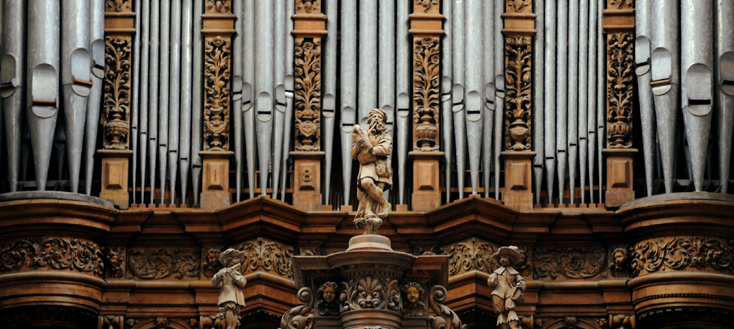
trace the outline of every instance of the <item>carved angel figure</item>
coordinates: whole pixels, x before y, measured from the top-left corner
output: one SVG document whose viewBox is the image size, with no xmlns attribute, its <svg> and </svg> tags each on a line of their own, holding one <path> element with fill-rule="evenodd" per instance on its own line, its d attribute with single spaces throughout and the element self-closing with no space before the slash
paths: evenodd
<svg viewBox="0 0 734 329">
<path fill-rule="evenodd" d="M 369 112 L 368 118 L 369 130 L 365 132 L 359 125 L 355 125 L 352 132 L 353 142 L 350 153 L 353 159 L 359 160 L 360 166 L 357 184 L 357 195 L 359 202 L 356 216 L 354 221 L 357 226 L 364 229 L 364 234 L 374 234 L 384 218 L 386 218 L 391 205 L 385 198 L 383 191 L 389 189 L 392 184 L 392 170 L 388 157 L 392 152 L 392 138 L 385 125 L 388 115 L 380 109 L 374 109 Z"/>
<path fill-rule="evenodd" d="M 236 269 L 241 263 L 246 253 L 230 248 L 220 254 L 219 261 L 224 267 L 213 276 L 212 281 L 213 286 L 222 286 L 218 303 L 219 307 L 219 311 L 218 318 L 225 320 L 225 329 L 234 329 L 239 327 L 239 312 L 240 308 L 245 306 L 244 297 L 242 291 L 247 282 L 243 275 Z"/>
<path fill-rule="evenodd" d="M 489 276 L 488 282 L 489 286 L 493 288 L 492 295 L 494 310 L 498 313 L 497 328 L 507 328 L 516 329 L 520 328 L 520 320 L 515 310 L 517 304 L 521 303 L 524 299 L 524 291 L 526 287 L 526 283 L 518 271 L 512 267 L 521 260 L 521 255 L 515 246 L 501 247 L 493 256 L 501 266 Z"/>
</svg>

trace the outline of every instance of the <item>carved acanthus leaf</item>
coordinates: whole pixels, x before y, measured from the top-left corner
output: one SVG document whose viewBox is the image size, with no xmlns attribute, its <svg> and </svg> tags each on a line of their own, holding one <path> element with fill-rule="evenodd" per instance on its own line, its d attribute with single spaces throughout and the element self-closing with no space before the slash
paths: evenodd
<svg viewBox="0 0 734 329">
<path fill-rule="evenodd" d="M 431 288 L 429 299 L 429 305 L 434 314 L 429 316 L 427 324 L 427 329 L 466 329 L 467 326 L 463 324 L 457 314 L 448 307 L 443 304 L 447 298 L 447 290 L 443 286 L 437 285 Z"/>
<path fill-rule="evenodd" d="M 90 274 L 101 277 L 104 269 L 103 255 L 98 245 L 92 242 L 75 238 L 55 237 L 44 238 L 11 240 L 0 246 L 0 273 L 39 270 L 67 270 Z"/>
<path fill-rule="evenodd" d="M 105 11 L 110 12 L 131 12 L 132 10 L 132 1 L 130 0 L 106 0 Z"/>
<path fill-rule="evenodd" d="M 296 0 L 296 12 L 299 13 L 305 13 L 309 14 L 314 13 L 321 13 L 321 1 L 319 0 Z"/>
<path fill-rule="evenodd" d="M 205 38 L 205 92 L 204 115 L 204 149 L 224 151 L 229 150 L 230 93 L 230 84 L 231 76 L 230 72 L 231 50 L 231 40 L 220 36 Z"/>
<path fill-rule="evenodd" d="M 289 278 L 293 278 L 292 257 L 294 254 L 294 247 L 259 237 L 257 239 L 244 242 L 235 249 L 245 252 L 245 259 L 240 268 L 240 272 L 243 274 L 259 271 L 265 271 Z"/>
<path fill-rule="evenodd" d="M 733 269 L 734 239 L 694 237 L 677 237 L 655 240 L 646 240 L 635 245 L 633 257 L 631 265 L 634 276 L 648 274 L 663 269 L 683 271 L 722 272 L 731 273 Z"/>
<path fill-rule="evenodd" d="M 105 59 L 104 94 L 103 113 L 104 139 L 103 148 L 108 149 L 124 150 L 128 148 L 130 97 L 131 54 L 132 44 L 131 37 L 126 35 L 107 35 L 105 39 Z"/>
<path fill-rule="evenodd" d="M 299 290 L 297 294 L 298 300 L 305 304 L 293 307 L 282 316 L 279 329 L 309 329 L 313 328 L 314 322 L 314 315 L 310 314 L 314 307 L 314 299 L 312 291 L 310 288 L 304 287 Z"/>
<path fill-rule="evenodd" d="M 506 88 L 504 113 L 505 123 L 505 149 L 517 151 L 531 150 L 531 139 L 530 135 L 531 127 L 531 90 L 532 72 L 531 68 L 532 38 L 527 36 L 507 36 L 505 40 L 505 58 L 506 62 L 505 79 Z"/>
<path fill-rule="evenodd" d="M 231 13 L 231 0 L 206 0 L 206 13 L 216 13 L 220 14 Z"/>
<path fill-rule="evenodd" d="M 590 278 L 599 275 L 605 275 L 602 271 L 605 267 L 606 263 L 606 256 L 603 248 L 581 247 L 557 248 L 553 247 L 536 249 L 533 254 L 533 261 L 535 272 L 535 278 L 545 278 L 556 279 L 562 276 L 569 279 L 579 279 Z"/>
<path fill-rule="evenodd" d="M 633 33 L 608 33 L 607 38 L 607 70 L 606 89 L 608 106 L 607 111 L 607 148 L 632 148 L 633 85 L 634 71 Z"/>
<path fill-rule="evenodd" d="M 161 279 L 166 278 L 172 275 L 177 279 L 192 278 L 198 278 L 200 271 L 200 266 L 199 251 L 195 249 L 173 249 L 162 248 L 158 249 L 131 249 L 128 254 L 128 277 L 143 279 Z"/>
<path fill-rule="evenodd" d="M 296 38 L 295 45 L 295 88 L 294 92 L 295 96 L 295 149 L 299 151 L 316 151 L 320 150 L 320 136 L 321 128 L 320 124 L 321 114 L 321 38 Z"/>
<path fill-rule="evenodd" d="M 439 138 L 438 134 L 439 122 L 440 78 L 439 74 L 440 66 L 440 37 L 427 36 L 414 38 L 414 54 L 413 58 L 414 70 L 414 89 L 413 93 L 414 103 L 413 119 L 414 125 L 414 150 L 421 151 L 431 151 L 439 149 Z"/>
<path fill-rule="evenodd" d="M 532 11 L 532 0 L 506 0 L 506 13 L 528 13 Z"/>
<path fill-rule="evenodd" d="M 449 256 L 449 275 L 452 276 L 474 270 L 491 273 L 493 269 L 497 267 L 497 263 L 492 256 L 498 246 L 475 238 L 452 244 L 442 248 L 441 253 Z"/>
</svg>

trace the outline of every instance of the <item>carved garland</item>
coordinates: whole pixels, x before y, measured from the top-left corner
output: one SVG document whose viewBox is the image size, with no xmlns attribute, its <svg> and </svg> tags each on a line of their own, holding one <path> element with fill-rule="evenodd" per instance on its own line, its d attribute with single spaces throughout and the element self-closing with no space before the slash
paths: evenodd
<svg viewBox="0 0 734 329">
<path fill-rule="evenodd" d="M 105 129 L 103 148 L 108 149 L 123 150 L 128 148 L 129 118 L 130 92 L 130 83 L 131 55 L 132 42 L 130 36 L 122 35 L 111 35 L 105 37 L 105 59 L 106 69 L 104 81 L 104 106 L 103 125 Z"/>
<path fill-rule="evenodd" d="M 129 272 L 128 277 L 133 278 L 153 280 L 166 278 L 172 275 L 177 279 L 192 278 L 198 278 L 200 271 L 200 266 L 199 251 L 195 249 L 170 249 L 163 248 L 159 249 L 130 249 L 128 256 L 128 266 Z"/>
<path fill-rule="evenodd" d="M 440 48 L 440 37 L 427 36 L 427 37 L 414 37 L 414 105 L 413 120 L 415 127 L 414 134 L 414 150 L 421 151 L 430 151 L 439 149 L 438 133 L 439 119 L 439 102 L 440 94 L 439 90 Z"/>
<path fill-rule="evenodd" d="M 635 245 L 631 266 L 633 275 L 637 276 L 655 272 L 662 269 L 681 271 L 733 272 L 734 239 L 691 237 L 677 237 L 664 239 L 643 241 Z"/>
<path fill-rule="evenodd" d="M 607 117 L 607 148 L 632 148 L 632 134 L 633 88 L 632 81 L 634 77 L 633 59 L 633 33 L 608 33 L 607 38 L 607 88 L 606 86 L 608 104 Z"/>
<path fill-rule="evenodd" d="M 582 247 L 574 247 L 570 248 L 548 248 L 538 249 L 534 251 L 534 278 L 545 278 L 556 279 L 560 276 L 570 279 L 581 279 L 594 277 L 600 275 L 605 276 L 604 270 L 606 263 L 606 257 L 604 249 L 600 248 Z"/>
<path fill-rule="evenodd" d="M 320 151 L 321 88 L 321 38 L 296 38 L 295 43 L 295 127 L 296 134 L 295 149 L 299 151 Z M 305 7 L 310 10 L 311 4 Z M 305 4 L 299 2 L 300 6 Z"/>
<path fill-rule="evenodd" d="M 505 78 L 506 86 L 505 109 L 505 149 L 516 151 L 531 150 L 531 139 L 530 135 L 531 123 L 530 119 L 531 113 L 531 90 L 532 72 L 531 68 L 532 38 L 527 36 L 507 36 L 505 40 L 505 51 L 506 65 Z"/>
<path fill-rule="evenodd" d="M 204 150 L 210 150 L 225 151 L 229 150 L 230 93 L 230 83 L 231 75 L 230 71 L 231 53 L 231 39 L 219 36 L 205 38 L 205 78 L 204 131 Z"/>
<path fill-rule="evenodd" d="M 51 237 L 47 238 L 17 240 L 8 242 L 0 247 L 0 273 L 9 272 L 16 272 L 34 270 L 68 270 L 91 274 L 102 278 L 104 267 L 103 254 L 98 245 L 92 242 L 73 238 Z"/>
</svg>

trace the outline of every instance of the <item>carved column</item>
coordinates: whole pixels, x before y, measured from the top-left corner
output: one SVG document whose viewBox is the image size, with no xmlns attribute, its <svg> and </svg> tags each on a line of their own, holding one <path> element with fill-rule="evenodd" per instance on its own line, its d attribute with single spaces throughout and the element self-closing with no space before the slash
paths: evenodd
<svg viewBox="0 0 734 329">
<path fill-rule="evenodd" d="M 132 7 L 132 1 L 128 0 L 115 1 L 107 0 L 105 6 L 105 67 L 102 122 L 103 128 L 103 148 L 97 152 L 102 157 L 102 186 L 100 197 L 109 201 L 123 209 L 127 209 L 129 205 L 128 181 L 129 161 L 132 154 L 129 144 L 131 97 L 131 86 L 133 37 L 136 32 L 135 27 L 135 14 Z"/>
<path fill-rule="evenodd" d="M 409 154 L 413 161 L 413 168 L 414 176 L 412 198 L 412 206 L 415 211 L 426 211 L 439 207 L 441 203 L 441 193 L 439 183 L 440 166 L 439 162 L 444 154 L 440 150 L 439 122 L 440 114 L 439 110 L 440 98 L 439 82 L 440 66 L 440 39 L 443 34 L 442 23 L 444 16 L 440 14 L 440 4 L 438 0 L 430 1 L 414 0 L 413 13 L 409 15 L 411 26 L 409 32 L 413 37 L 413 150 Z"/>
<path fill-rule="evenodd" d="M 607 0 L 607 8 L 603 10 L 603 32 L 606 36 L 606 147 L 602 150 L 606 157 L 607 169 L 606 196 L 605 205 L 609 208 L 615 208 L 634 199 L 633 180 L 633 159 L 638 150 L 633 148 L 632 135 L 634 56 L 634 38 L 635 26 L 634 1 Z"/>
<path fill-rule="evenodd" d="M 295 151 L 290 153 L 295 160 L 293 203 L 294 207 L 304 210 L 320 210 L 322 201 L 321 188 L 321 162 L 325 154 L 321 149 L 321 80 L 322 54 L 321 40 L 327 35 L 326 26 L 327 16 L 322 13 L 321 1 L 291 0 L 296 2 L 296 12 L 292 17 L 294 24 L 293 34 L 295 39 L 294 55 L 295 63 Z"/>
<path fill-rule="evenodd" d="M 229 163 L 233 153 L 229 149 L 230 143 L 231 77 L 232 36 L 235 32 L 234 25 L 236 17 L 232 12 L 231 0 L 205 0 L 205 13 L 201 16 L 203 23 L 202 34 L 204 38 L 204 100 L 203 119 L 204 123 L 203 138 L 203 151 L 199 152 L 203 162 L 203 170 L 201 202 L 201 208 L 210 210 L 223 208 L 231 204 L 231 195 L 229 191 Z"/>
<path fill-rule="evenodd" d="M 531 151 L 531 144 L 532 86 L 530 77 L 532 76 L 532 39 L 536 32 L 534 23 L 536 15 L 532 13 L 532 0 L 507 0 L 503 16 L 504 26 L 502 32 L 505 37 L 505 84 L 506 88 L 504 112 L 504 150 L 502 154 L 505 161 L 505 180 L 503 196 L 503 201 L 507 205 L 521 209 L 532 209 L 533 205 L 532 180 L 532 162 L 535 152 Z"/>
</svg>

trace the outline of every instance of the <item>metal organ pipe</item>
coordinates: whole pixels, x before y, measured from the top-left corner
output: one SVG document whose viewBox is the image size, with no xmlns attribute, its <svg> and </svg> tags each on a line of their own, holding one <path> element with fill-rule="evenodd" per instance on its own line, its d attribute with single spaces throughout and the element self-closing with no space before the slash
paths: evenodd
<svg viewBox="0 0 734 329">
<path fill-rule="evenodd" d="M 356 101 L 356 80 L 357 70 L 355 66 L 357 61 L 356 24 L 356 3 L 352 1 L 345 1 L 341 3 L 341 32 L 344 37 L 341 41 L 340 69 L 341 75 L 340 81 L 341 117 L 341 147 L 343 174 L 344 204 L 349 206 L 350 202 L 350 195 L 352 164 L 353 162 L 350 153 L 350 148 L 352 143 L 351 134 L 353 125 L 357 124 Z"/>
<path fill-rule="evenodd" d="M 289 156 L 291 142 L 293 119 L 292 121 L 293 114 L 294 82 L 294 68 L 291 64 L 294 60 L 294 39 L 292 33 L 294 23 L 290 18 L 295 12 L 295 1 L 286 1 L 286 33 L 285 56 L 285 89 L 286 105 L 284 135 L 284 143 L 282 160 L 282 178 L 281 176 L 282 186 L 281 201 L 285 202 L 285 192 L 287 185 L 287 160 Z M 329 16 L 337 23 L 338 17 L 335 13 L 334 16 Z M 327 182 L 331 175 L 330 173 L 327 177 Z M 335 11 L 337 5 L 333 5 Z M 327 192 L 329 186 L 327 183 Z M 335 27 L 333 31 L 337 31 Z M 336 57 L 335 52 L 333 57 Z"/>
<path fill-rule="evenodd" d="M 643 143 L 643 152 L 645 177 L 647 196 L 651 196 L 653 191 L 653 182 L 655 154 L 656 153 L 654 129 L 655 124 L 654 109 L 652 99 L 650 67 L 651 41 L 650 38 L 650 22 L 651 0 L 638 0 L 635 5 L 635 27 L 636 31 L 635 50 L 635 71 L 637 76 L 638 96 L 640 108 L 641 128 Z"/>
<path fill-rule="evenodd" d="M 454 0 L 452 12 L 454 20 L 452 21 L 454 33 L 453 44 L 453 51 L 454 55 L 453 62 L 454 83 L 452 91 L 452 96 L 453 104 L 452 109 L 453 113 L 454 135 L 456 147 L 457 185 L 460 199 L 463 199 L 464 191 L 466 132 L 464 106 L 464 95 L 465 71 L 464 67 L 465 59 L 465 34 L 464 23 L 465 19 L 464 12 L 465 8 L 463 0 Z"/>
<path fill-rule="evenodd" d="M 504 73 L 504 38 L 502 34 L 503 22 L 502 16 L 505 8 L 503 1 L 495 1 L 494 16 L 495 27 L 494 28 L 495 49 L 494 53 L 495 81 L 495 86 L 496 90 L 495 97 L 495 108 L 497 109 L 494 113 L 493 142 L 493 146 L 495 189 L 495 199 L 499 201 L 500 181 L 500 168 L 501 164 L 500 157 L 503 140 L 502 142 L 504 115 L 505 80 Z"/>
<path fill-rule="evenodd" d="M 444 24 L 444 35 L 441 39 L 441 68 L 442 72 L 441 89 L 441 118 L 444 156 L 445 160 L 445 174 L 446 204 L 451 201 L 451 188 L 453 144 L 453 113 L 452 109 L 453 69 L 453 20 L 452 9 L 453 1 L 446 0 L 441 3 L 442 7 L 442 12 L 446 19 L 447 24 Z M 400 95 L 398 95 L 398 107 L 399 119 L 404 116 L 405 127 L 406 149 L 407 150 L 407 140 L 408 128 L 407 123 L 409 111 L 409 97 L 402 103 Z M 404 169 L 406 161 L 403 159 L 398 168 L 404 173 Z M 399 152 L 404 159 L 408 151 L 401 151 L 400 144 L 399 144 Z M 407 11 L 407 1 L 401 1 L 397 4 L 405 3 L 406 11 Z M 404 193 L 405 188 L 401 188 L 401 193 Z M 408 20 L 406 12 L 404 20 Z M 406 78 L 411 76 L 405 73 Z M 491 20 L 488 24 L 494 24 Z M 397 77 L 401 77 L 400 71 Z M 401 178 L 405 174 L 400 174 Z"/>
<path fill-rule="evenodd" d="M 179 167 L 181 182 L 181 204 L 186 205 L 189 170 L 190 165 L 191 143 L 192 79 L 192 47 L 193 13 L 192 0 L 183 0 L 182 15 L 182 34 L 181 57 L 182 66 L 181 73 L 181 100 L 179 153 Z"/>
<path fill-rule="evenodd" d="M 359 72 L 358 77 L 359 81 L 358 98 L 358 102 L 359 124 L 366 126 L 368 113 L 371 110 L 377 107 L 376 90 L 377 92 L 377 53 L 377 33 L 378 1 L 359 1 L 359 54 L 358 58 Z"/>
<path fill-rule="evenodd" d="M 490 190 L 491 178 L 492 146 L 495 105 L 495 85 L 494 81 L 495 77 L 494 59 L 495 55 L 495 43 L 500 41 L 495 40 L 494 25 L 494 5 L 490 3 L 484 3 L 483 10 L 483 51 L 485 55 L 483 60 L 484 82 L 484 98 L 483 131 L 481 141 L 481 153 L 483 177 L 483 183 L 485 191 L 484 196 L 488 199 Z"/>
<path fill-rule="evenodd" d="M 169 110 L 168 125 L 169 132 L 168 149 L 168 171 L 170 200 L 170 204 L 174 204 L 175 200 L 175 191 L 177 174 L 178 158 L 180 113 L 181 109 L 180 98 L 180 92 L 182 87 L 180 82 L 181 66 L 181 0 L 173 0 L 171 8 L 171 40 L 170 45 L 171 49 L 170 78 Z"/>
<path fill-rule="evenodd" d="M 266 195 L 268 171 L 268 167 L 271 157 L 271 142 L 273 118 L 273 75 L 273 3 L 270 1 L 257 1 L 255 5 L 255 24 L 256 28 L 255 43 L 255 55 L 259 62 L 255 67 L 255 98 L 257 143 L 259 163 L 261 195 Z"/>
<path fill-rule="evenodd" d="M 394 127 L 395 119 L 395 71 L 396 67 L 395 46 L 395 0 L 378 0 L 379 7 L 378 46 L 378 57 L 379 69 L 377 70 L 379 83 L 378 92 L 378 100 L 377 107 L 383 110 L 387 114 L 386 128 L 390 131 L 391 137 L 395 138 L 395 131 Z M 389 197 L 390 190 L 385 190 L 385 196 Z M 387 157 L 392 160 L 392 153 Z M 403 189 L 403 185 L 398 188 Z"/>
<path fill-rule="evenodd" d="M 545 17 L 544 26 L 545 44 L 544 87 L 544 116 L 545 164 L 548 194 L 548 203 L 552 205 L 555 170 L 555 162 L 556 114 L 553 107 L 556 103 L 556 82 L 555 71 L 553 67 L 546 63 L 556 63 L 556 57 L 555 47 L 556 41 L 556 14 L 556 0 L 546 0 L 544 11 Z"/>
<path fill-rule="evenodd" d="M 93 83 L 89 97 L 86 122 L 85 137 L 85 148 L 84 152 L 85 158 L 85 194 L 91 195 L 94 161 L 99 123 L 99 116 L 101 112 L 101 106 L 102 86 L 105 69 L 104 21 L 104 13 L 105 9 L 104 0 L 92 0 L 90 8 L 90 22 L 89 37 L 91 56 L 91 78 Z M 147 88 L 143 88 L 143 92 L 147 93 Z M 141 107 L 147 105 L 141 102 Z"/>
<path fill-rule="evenodd" d="M 324 177 L 325 181 L 324 187 L 325 193 L 324 204 L 331 204 L 330 199 L 334 141 L 334 130 L 336 106 L 336 88 L 337 58 L 338 4 L 338 0 L 328 0 L 326 4 L 327 26 L 326 28 L 329 33 L 325 39 L 324 51 L 325 55 L 323 61 L 323 86 L 324 94 L 323 98 L 322 117 L 323 132 L 322 147 L 325 153 L 325 173 Z M 290 62 L 286 62 L 287 67 Z M 287 117 L 289 121 L 291 117 Z"/>
<path fill-rule="evenodd" d="M 533 169 L 534 173 L 535 203 L 540 205 L 543 173 L 543 168 L 545 160 L 544 131 L 544 70 L 540 67 L 545 67 L 544 56 L 544 40 L 545 36 L 544 19 L 544 3 L 535 0 L 534 5 L 534 9 L 537 16 L 535 22 L 537 31 L 533 44 L 533 50 L 532 54 L 535 67 L 533 71 L 533 81 L 534 87 L 533 91 L 534 111 L 532 114 L 533 120 L 532 130 L 533 136 L 532 145 L 536 155 L 534 159 Z"/>
<path fill-rule="evenodd" d="M 405 194 L 407 190 L 405 175 L 407 163 L 410 125 L 409 127 L 411 96 L 410 86 L 412 79 L 411 69 L 412 65 L 411 37 L 408 31 L 409 25 L 409 20 L 408 16 L 410 12 L 409 2 L 405 1 L 398 1 L 397 6 L 397 18 L 396 31 L 397 37 L 396 50 L 396 81 L 397 103 L 397 113 L 396 120 L 398 160 L 399 204 L 406 204 L 405 198 Z M 444 47 L 446 40 L 450 38 L 447 32 L 440 47 Z M 441 4 L 445 9 L 448 3 L 449 9 L 451 1 L 445 1 Z M 443 132 L 445 136 L 447 130 L 444 120 Z M 444 49 L 441 54 L 442 57 L 448 51 Z M 442 58 L 444 65 L 444 70 L 446 70 L 446 65 Z M 450 107 L 447 111 L 450 118 Z M 446 24 L 447 30 L 451 24 Z M 450 82 L 448 87 L 450 91 Z"/>
<path fill-rule="evenodd" d="M 198 204 L 200 180 L 202 168 L 202 161 L 199 152 L 201 150 L 202 136 L 202 122 L 203 94 L 202 90 L 203 72 L 202 60 L 203 54 L 202 44 L 203 42 L 203 37 L 201 33 L 201 24 L 200 19 L 202 11 L 202 0 L 194 0 L 193 11 L 193 17 L 196 21 L 193 25 L 193 55 L 192 82 L 192 98 L 191 127 L 192 131 L 191 136 L 191 163 L 194 204 Z"/>
<path fill-rule="evenodd" d="M 150 0 L 143 0 L 141 11 L 142 13 L 142 26 L 140 68 L 140 84 L 141 86 L 139 104 L 140 102 L 140 120 L 139 124 L 140 134 L 139 150 L 140 160 L 140 174 L 141 182 L 140 203 L 145 203 L 144 199 L 147 163 L 147 154 L 149 139 L 148 128 L 149 114 L 148 110 L 149 104 L 149 74 L 150 52 Z M 101 8 L 104 12 L 104 0 L 92 0 L 101 3 Z M 95 56 L 95 50 L 93 47 L 93 59 Z M 93 94 L 95 92 L 93 86 Z M 92 119 L 88 118 L 88 121 Z"/>
<path fill-rule="evenodd" d="M 132 99 L 131 109 L 132 121 L 130 133 L 131 144 L 130 146 L 133 152 L 132 157 L 132 164 L 131 169 L 132 175 L 132 204 L 136 204 L 137 171 L 138 157 L 138 134 L 140 121 L 139 117 L 140 107 L 140 72 L 140 41 L 141 37 L 139 32 L 136 32 L 134 38 L 133 44 L 134 48 L 133 58 Z M 135 30 L 140 31 L 142 17 L 139 15 L 135 15 Z M 141 0 L 135 0 L 134 8 L 140 8 L 141 4 Z"/>
<path fill-rule="evenodd" d="M 245 142 L 247 163 L 248 185 L 250 198 L 254 198 L 255 186 L 256 158 L 257 158 L 256 148 L 255 119 L 255 109 L 254 105 L 255 101 L 255 54 L 255 0 L 245 0 L 244 5 L 244 30 L 249 32 L 243 36 L 243 72 L 242 118 L 244 122 Z"/>
<path fill-rule="evenodd" d="M 585 196 L 587 173 L 588 155 L 588 131 L 587 127 L 588 115 L 588 96 L 589 81 L 585 83 L 580 83 L 578 91 L 578 125 L 577 129 L 578 133 L 579 169 L 579 174 L 581 197 L 581 203 L 585 203 L 586 199 Z M 588 54 L 589 18 L 589 1 L 580 1 L 579 30 L 579 40 L 581 41 L 579 45 L 579 66 L 578 77 L 585 80 L 588 76 Z"/>
<path fill-rule="evenodd" d="M 159 78 L 160 82 L 159 97 L 159 105 L 158 109 L 159 113 L 158 124 L 158 155 L 160 164 L 159 168 L 160 190 L 160 204 L 165 203 L 164 197 L 166 184 L 167 172 L 167 157 L 169 138 L 168 123 L 169 125 L 169 103 L 170 87 L 169 80 L 170 58 L 171 60 L 170 51 L 170 0 L 161 0 L 160 22 L 161 23 L 160 38 L 160 73 Z"/>
<path fill-rule="evenodd" d="M 732 145 L 732 133 L 734 129 L 734 0 L 717 0 L 715 25 L 717 28 L 715 37 L 716 47 L 716 72 L 714 76 L 716 85 L 718 132 L 719 148 L 719 162 L 721 193 L 728 193 L 728 186 Z"/>
<path fill-rule="evenodd" d="M 568 51 L 569 55 L 568 70 L 568 112 L 567 117 L 568 121 L 567 128 L 568 134 L 567 149 L 569 178 L 570 198 L 570 203 L 574 204 L 576 180 L 576 167 L 578 151 L 578 89 L 579 85 L 578 72 L 579 64 L 578 60 L 579 54 L 579 3 L 576 1 L 569 1 L 569 42 Z"/>
<path fill-rule="evenodd" d="M 285 89 L 285 67 L 286 17 L 285 0 L 277 0 L 275 4 L 274 35 L 274 58 L 278 60 L 274 64 L 275 100 L 275 108 L 273 145 L 272 178 L 273 199 L 277 199 L 280 174 L 280 170 L 283 145 L 283 131 L 285 123 L 286 102 Z"/>
<path fill-rule="evenodd" d="M 567 155 L 566 152 L 568 135 L 567 134 L 567 118 L 568 104 L 567 100 L 568 82 L 568 26 L 568 0 L 561 0 L 557 2 L 557 24 L 556 89 L 556 150 L 557 168 L 559 199 L 559 203 L 563 204 Z"/>
<path fill-rule="evenodd" d="M 150 83 L 149 90 L 154 93 L 158 92 L 159 70 L 159 51 L 160 47 L 159 43 L 160 37 L 159 32 L 160 30 L 159 25 L 161 21 L 160 16 L 160 5 L 161 1 L 151 0 L 150 35 Z M 148 137 L 150 153 L 149 157 L 150 161 L 150 204 L 154 203 L 156 164 L 157 166 L 157 160 L 158 116 L 158 99 L 155 97 L 150 97 L 149 102 Z"/>
<path fill-rule="evenodd" d="M 234 150 L 235 166 L 235 178 L 236 202 L 241 201 L 242 169 L 242 158 L 244 149 L 243 144 L 243 123 L 242 102 L 243 76 L 243 67 L 244 63 L 242 59 L 244 31 L 243 1 L 234 1 L 232 8 L 234 13 L 237 17 L 235 24 L 235 33 L 232 44 L 232 61 L 231 65 L 232 69 L 231 91 L 232 95 L 232 106 L 231 111 L 234 123 L 234 127 L 233 136 L 234 144 L 231 144 Z"/>
<path fill-rule="evenodd" d="M 605 87 L 606 75 L 604 74 L 606 64 L 605 55 L 605 42 L 603 41 L 602 26 L 602 10 L 604 7 L 604 0 L 598 0 L 597 23 L 598 21 L 597 46 L 597 54 L 598 58 L 597 67 L 598 76 L 596 81 L 597 85 L 597 112 L 596 123 L 597 131 L 596 135 L 597 141 L 597 158 L 599 170 L 598 169 L 599 195 L 599 202 L 603 204 L 603 177 L 604 173 L 603 169 L 603 159 L 602 152 L 605 142 L 605 121 L 606 92 Z"/>
<path fill-rule="evenodd" d="M 17 191 L 21 148 L 21 128 L 23 124 L 22 104 L 25 93 L 25 62 L 26 56 L 24 51 L 26 22 L 25 17 L 26 0 L 3 0 L 2 16 L 2 45 L 0 49 L 0 94 L 2 101 L 2 106 L 5 128 L 7 152 L 8 174 L 11 192 Z"/>
<path fill-rule="evenodd" d="M 482 5 L 482 0 L 466 0 L 465 5 L 466 18 L 465 23 L 466 38 L 473 41 L 466 43 L 465 60 L 465 74 L 466 86 L 464 99 L 466 111 L 465 118 L 466 121 L 467 139 L 473 141 L 482 141 L 482 114 L 484 107 L 484 101 L 483 92 L 484 84 L 482 43 L 474 41 L 477 40 L 483 40 L 482 17 L 483 10 Z M 479 178 L 479 170 L 481 146 L 480 142 L 473 142 L 468 144 L 469 161 L 471 176 L 472 194 L 477 194 Z"/>
<path fill-rule="evenodd" d="M 595 128 L 596 124 L 596 87 L 595 82 L 597 78 L 596 73 L 597 49 L 596 45 L 597 23 L 597 1 L 591 0 L 589 8 L 588 63 L 588 83 L 587 96 L 588 100 L 586 129 L 588 133 L 588 166 L 590 193 L 590 202 L 594 203 L 594 174 L 596 147 L 596 132 Z"/>
</svg>

